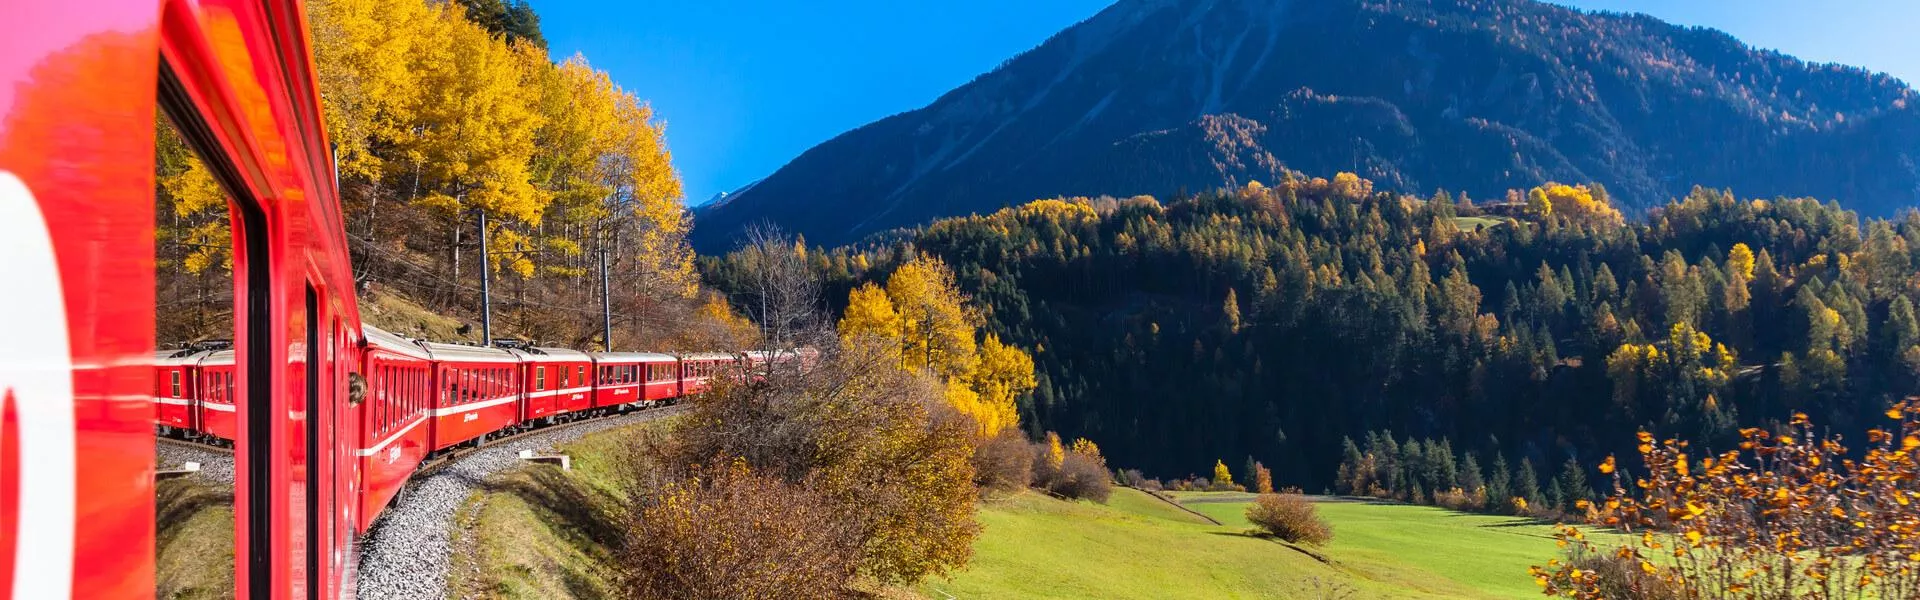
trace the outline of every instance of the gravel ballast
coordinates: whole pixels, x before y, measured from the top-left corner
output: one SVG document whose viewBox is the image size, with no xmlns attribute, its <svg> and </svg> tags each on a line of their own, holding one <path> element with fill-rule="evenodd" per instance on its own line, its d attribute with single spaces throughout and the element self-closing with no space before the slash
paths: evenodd
<svg viewBox="0 0 1920 600">
<path fill-rule="evenodd" d="M 201 469 L 196 473 L 184 476 L 189 480 L 230 485 L 234 482 L 233 459 L 231 453 L 215 449 L 182 442 L 167 441 L 156 443 L 156 466 L 160 469 L 177 469 L 189 462 L 199 463 Z"/>
<path fill-rule="evenodd" d="M 606 429 L 656 419 L 678 411 L 671 409 L 654 409 L 577 424 L 499 443 L 463 457 L 418 481 L 384 513 L 361 542 L 357 597 L 370 600 L 409 600 L 445 597 L 454 514 L 481 481 L 498 472 L 523 464 L 517 454 L 522 450 L 542 450 Z"/>
</svg>

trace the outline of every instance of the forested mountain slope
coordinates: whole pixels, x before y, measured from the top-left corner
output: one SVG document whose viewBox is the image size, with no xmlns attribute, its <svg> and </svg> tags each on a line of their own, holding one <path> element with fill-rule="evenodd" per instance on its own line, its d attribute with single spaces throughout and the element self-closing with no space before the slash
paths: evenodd
<svg viewBox="0 0 1920 600">
<path fill-rule="evenodd" d="M 1765 197 L 1780 195 L 1842 200 L 1864 214 L 1885 216 L 1920 199 L 1920 107 L 1912 88 L 1888 76 L 1753 49 L 1719 31 L 1679 27 L 1643 15 L 1591 14 L 1531 0 L 1124 0 L 920 109 L 882 119 L 827 141 L 697 217 L 692 241 L 702 252 L 724 252 L 744 225 L 768 220 L 828 246 L 850 242 L 877 231 L 1067 194 L 1172 195 L 1183 188 L 1202 191 L 1228 180 L 1273 182 L 1287 169 L 1309 173 L 1356 172 L 1385 189 L 1423 195 L 1442 185 L 1482 200 L 1551 180 L 1601 183 L 1630 214 L 1685 195 L 1695 183 Z"/>
<path fill-rule="evenodd" d="M 1528 204 L 1475 207 L 1441 193 L 1429 199 L 1374 190 L 1366 181 L 1344 174 L 1337 178 L 1243 186 L 1164 203 L 1149 198 L 1041 201 L 987 215 L 942 220 L 885 245 L 809 253 L 837 301 L 857 282 L 878 280 L 909 256 L 926 252 L 948 261 L 988 322 L 1007 342 L 1033 349 L 1040 383 L 1021 420 L 1030 427 L 1098 440 L 1116 465 L 1137 465 L 1158 476 L 1179 476 L 1249 455 L 1274 467 L 1277 480 L 1320 488 L 1331 483 L 1343 439 L 1377 431 L 1451 441 L 1454 448 L 1552 469 L 1573 456 L 1589 467 L 1608 452 L 1630 455 L 1638 427 L 1724 446 L 1737 426 L 1779 421 L 1800 410 L 1843 432 L 1858 428 L 1899 397 L 1920 392 L 1920 325 L 1914 310 L 1920 279 L 1920 212 L 1866 222 L 1839 206 L 1806 199 L 1746 200 L 1703 188 L 1642 218 L 1623 218 L 1603 192 L 1558 184 L 1530 190 Z M 736 261 L 707 258 L 702 266 L 721 289 L 739 286 Z"/>
</svg>

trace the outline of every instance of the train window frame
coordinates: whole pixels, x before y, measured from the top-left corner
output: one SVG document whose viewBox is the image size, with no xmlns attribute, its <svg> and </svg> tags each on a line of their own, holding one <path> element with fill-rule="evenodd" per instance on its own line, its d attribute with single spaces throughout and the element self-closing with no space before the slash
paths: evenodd
<svg viewBox="0 0 1920 600">
<path fill-rule="evenodd" d="M 177 399 L 182 397 L 182 386 L 181 373 L 178 369 L 169 371 L 170 379 L 170 397 Z"/>
<path fill-rule="evenodd" d="M 535 366 L 535 391 L 544 391 L 546 387 L 546 366 Z"/>
</svg>

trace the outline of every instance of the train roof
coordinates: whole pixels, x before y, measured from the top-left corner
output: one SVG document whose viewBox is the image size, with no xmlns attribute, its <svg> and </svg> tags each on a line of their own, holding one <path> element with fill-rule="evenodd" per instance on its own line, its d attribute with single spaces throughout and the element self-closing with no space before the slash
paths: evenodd
<svg viewBox="0 0 1920 600">
<path fill-rule="evenodd" d="M 555 347 L 532 347 L 524 349 L 515 349 L 511 351 L 525 361 L 532 362 L 585 362 L 590 360 L 589 354 L 571 349 Z"/>
<path fill-rule="evenodd" d="M 207 366 L 230 365 L 235 364 L 235 351 L 230 349 L 214 351 L 200 355 L 199 365 Z"/>
<path fill-rule="evenodd" d="M 519 356 L 512 352 L 498 348 L 440 343 L 423 341 L 419 344 L 424 348 L 433 360 L 449 362 L 489 362 L 496 363 L 505 362 L 516 363 L 520 362 Z"/>
<path fill-rule="evenodd" d="M 208 351 L 189 348 L 181 348 L 179 349 L 164 349 L 155 351 L 155 366 L 161 366 L 194 365 L 199 363 Z"/>
<path fill-rule="evenodd" d="M 769 355 L 776 356 L 800 356 L 817 355 L 820 351 L 811 347 L 799 347 L 795 348 L 783 348 L 771 350 L 749 350 L 742 353 L 751 359 L 760 360 L 765 360 Z"/>
<path fill-rule="evenodd" d="M 363 324 L 363 330 L 367 343 L 371 346 L 422 360 L 431 360 L 433 357 L 415 341 L 370 325 Z"/>
<path fill-rule="evenodd" d="M 589 354 L 594 360 L 604 362 L 673 362 L 678 360 L 675 356 L 660 353 L 638 352 L 594 352 Z"/>
</svg>

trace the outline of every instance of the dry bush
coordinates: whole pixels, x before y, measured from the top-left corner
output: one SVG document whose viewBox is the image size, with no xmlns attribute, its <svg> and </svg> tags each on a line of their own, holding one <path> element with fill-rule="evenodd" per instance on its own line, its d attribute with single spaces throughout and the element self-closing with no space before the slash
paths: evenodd
<svg viewBox="0 0 1920 600">
<path fill-rule="evenodd" d="M 1318 516 L 1316 507 L 1306 497 L 1295 494 L 1262 494 L 1246 512 L 1246 518 L 1267 534 L 1289 542 L 1316 545 L 1323 545 L 1334 537 L 1332 527 Z"/>
<path fill-rule="evenodd" d="M 1036 483 L 1052 494 L 1071 499 L 1085 499 L 1103 503 L 1109 498 L 1112 488 L 1111 477 L 1102 463 L 1088 457 L 1076 454 L 1068 454 L 1064 459 L 1061 466 L 1048 481 Z"/>
<path fill-rule="evenodd" d="M 1033 457 L 1032 486 L 1056 496 L 1071 499 L 1087 499 L 1104 503 L 1111 494 L 1112 478 L 1097 447 L 1084 439 L 1076 441 L 1073 451 L 1064 451 L 1056 434 L 1048 432 L 1046 442 L 1033 445 L 1030 452 Z"/>
<path fill-rule="evenodd" d="M 909 583 L 961 567 L 968 561 L 979 527 L 974 520 L 975 472 L 972 463 L 974 423 L 945 404 L 937 386 L 925 377 L 904 372 L 892 361 L 879 359 L 874 348 L 852 344 L 823 355 L 819 366 L 804 373 L 783 373 L 764 382 L 722 384 L 712 392 L 693 398 L 671 445 L 663 449 L 669 465 L 693 465 L 716 457 L 741 458 L 754 472 L 810 488 L 843 508 L 838 517 L 851 521 L 861 540 L 860 573 L 885 581 Z"/>
<path fill-rule="evenodd" d="M 1696 594 L 1690 594 L 1658 576 L 1646 573 L 1634 559 L 1600 553 L 1575 552 L 1568 562 L 1572 566 L 1592 575 L 1594 579 L 1594 589 L 1599 593 L 1598 597 L 1610 600 L 1684 600 L 1700 597 Z"/>
<path fill-rule="evenodd" d="M 1469 492 L 1456 487 L 1435 493 L 1433 499 L 1435 505 L 1453 510 L 1467 512 L 1477 512 L 1483 510 L 1486 506 L 1487 500 L 1484 486 Z"/>
<path fill-rule="evenodd" d="M 1016 429 L 1010 428 L 986 440 L 975 450 L 972 461 L 976 472 L 976 483 L 984 494 L 1008 494 L 1024 489 L 1033 481 L 1034 446 Z"/>
<path fill-rule="evenodd" d="M 1638 434 L 1645 476 L 1629 484 L 1622 481 L 1610 456 L 1599 469 L 1614 474 L 1614 493 L 1598 503 L 1577 502 L 1591 523 L 1626 530 L 1636 542 L 1602 550 L 1577 528 L 1564 526 L 1558 536 L 1568 555 L 1531 570 L 1547 594 L 1578 598 L 1606 598 L 1599 574 L 1574 565 L 1578 557 L 1600 554 L 1618 557 L 1687 598 L 1727 596 L 1768 599 L 1920 598 L 1920 501 L 1920 402 L 1908 401 L 1886 411 L 1893 427 L 1869 430 L 1864 454 L 1850 453 L 1837 436 L 1820 433 L 1801 413 L 1777 433 L 1757 428 L 1741 430 L 1739 448 L 1697 460 L 1690 458 L 1688 442 Z"/>
<path fill-rule="evenodd" d="M 626 596 L 640 600 L 783 598 L 843 598 L 859 567 L 861 538 L 853 522 L 840 517 L 840 505 L 810 485 L 795 485 L 777 477 L 755 473 L 738 458 L 723 467 L 692 467 L 687 478 L 668 484 L 642 499 L 629 523 L 621 554 L 623 564 L 631 565 L 622 582 Z"/>
</svg>

